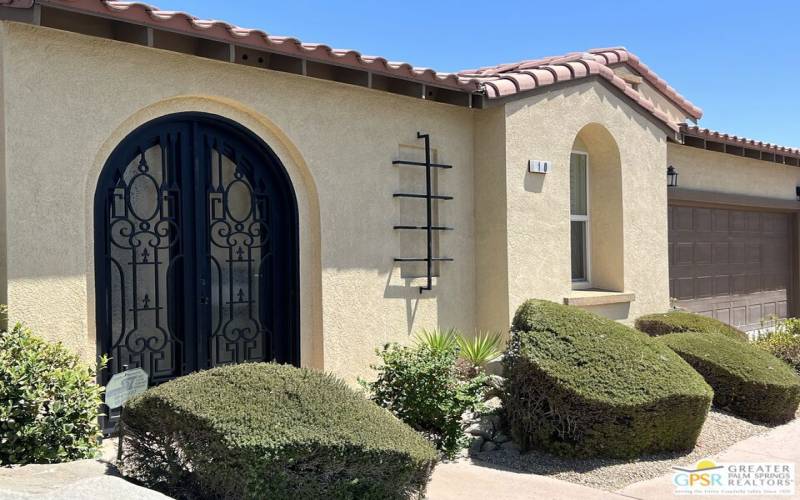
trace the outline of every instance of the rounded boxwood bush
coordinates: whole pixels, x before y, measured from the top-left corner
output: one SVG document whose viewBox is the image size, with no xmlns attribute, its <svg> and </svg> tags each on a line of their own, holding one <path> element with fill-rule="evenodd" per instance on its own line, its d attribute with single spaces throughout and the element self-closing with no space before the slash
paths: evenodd
<svg viewBox="0 0 800 500">
<path fill-rule="evenodd" d="M 754 346 L 733 340 L 719 333 L 710 332 L 703 335 L 686 332 L 661 336 L 659 340 L 676 352 L 701 374 L 714 391 L 714 405 L 740 416 L 765 423 L 783 423 L 794 418 L 800 402 L 800 379 L 789 366 L 769 353 Z"/>
<path fill-rule="evenodd" d="M 103 388 L 95 383 L 96 375 L 94 368 L 81 363 L 77 356 L 58 343 L 50 343 L 36 336 L 24 326 L 18 324 L 10 330 L 0 332 L 0 465 L 39 463 L 55 463 L 94 457 L 98 453 L 100 433 L 98 419 Z"/>
<path fill-rule="evenodd" d="M 504 360 L 506 378 L 504 406 L 513 437 L 523 449 L 538 447 L 558 454 L 628 458 L 651 452 L 687 450 L 693 448 L 711 403 L 712 390 L 691 367 L 667 347 L 644 334 L 621 324 L 577 308 L 538 300 L 529 300 L 518 309 L 514 318 L 510 342 Z"/>
<path fill-rule="evenodd" d="M 125 439 L 122 467 L 123 473 L 171 496 L 193 498 L 405 498 L 424 490 L 437 456 L 436 452 L 424 438 L 389 413 L 330 375 L 284 365 L 259 363 L 222 367 L 188 375 L 151 389 L 130 401 L 123 410 L 122 423 Z"/>
<path fill-rule="evenodd" d="M 747 341 L 748 337 L 746 333 L 716 319 L 692 313 L 680 311 L 669 311 L 671 312 L 646 315 L 636 319 L 635 328 L 652 336 L 659 336 L 672 333 L 685 332 L 705 333 L 710 332 L 720 333 L 736 340 Z"/>
</svg>

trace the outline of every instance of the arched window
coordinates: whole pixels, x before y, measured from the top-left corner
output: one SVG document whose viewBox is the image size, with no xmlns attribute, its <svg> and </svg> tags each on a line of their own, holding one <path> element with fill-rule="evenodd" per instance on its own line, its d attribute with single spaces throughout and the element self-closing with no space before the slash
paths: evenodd
<svg viewBox="0 0 800 500">
<path fill-rule="evenodd" d="M 603 125 L 592 123 L 582 128 L 575 139 L 570 157 L 570 219 L 572 272 L 573 288 L 593 288 L 611 291 L 624 291 L 624 279 L 622 191 L 622 175 L 619 149 L 613 137 Z"/>
</svg>

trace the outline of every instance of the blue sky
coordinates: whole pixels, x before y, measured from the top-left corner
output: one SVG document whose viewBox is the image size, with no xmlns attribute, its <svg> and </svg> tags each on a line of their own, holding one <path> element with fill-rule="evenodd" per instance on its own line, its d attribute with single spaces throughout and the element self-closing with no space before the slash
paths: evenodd
<svg viewBox="0 0 800 500">
<path fill-rule="evenodd" d="M 705 111 L 701 126 L 784 145 L 800 147 L 800 36 L 796 30 L 800 17 L 800 2 L 784 0 L 663 2 L 622 0 L 618 1 L 490 1 L 478 2 L 418 0 L 389 1 L 235 0 L 150 0 L 163 9 L 185 10 L 199 17 L 222 19 L 244 27 L 259 28 L 272 34 L 294 36 L 308 42 L 317 42 L 445 71 L 451 71 L 600 47 L 624 45 L 686 97 Z"/>
</svg>

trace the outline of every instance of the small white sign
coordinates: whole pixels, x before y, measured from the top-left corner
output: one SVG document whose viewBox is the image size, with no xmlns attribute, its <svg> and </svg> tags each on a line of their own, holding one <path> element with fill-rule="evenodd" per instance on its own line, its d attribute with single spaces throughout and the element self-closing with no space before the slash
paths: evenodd
<svg viewBox="0 0 800 500">
<path fill-rule="evenodd" d="M 111 409 L 120 407 L 131 398 L 144 392 L 148 387 L 148 376 L 145 371 L 140 368 L 136 368 L 123 372 L 115 374 L 110 380 L 106 387 L 105 400 L 106 405 Z"/>
<path fill-rule="evenodd" d="M 532 173 L 540 173 L 545 174 L 550 172 L 551 168 L 551 162 L 542 160 L 529 160 L 528 171 Z"/>
</svg>

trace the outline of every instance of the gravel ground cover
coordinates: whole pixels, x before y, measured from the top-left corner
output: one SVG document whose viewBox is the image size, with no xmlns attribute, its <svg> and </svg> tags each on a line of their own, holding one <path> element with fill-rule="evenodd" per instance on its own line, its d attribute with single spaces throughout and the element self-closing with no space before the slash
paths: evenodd
<svg viewBox="0 0 800 500">
<path fill-rule="evenodd" d="M 756 424 L 716 410 L 710 410 L 695 448 L 690 453 L 671 453 L 646 456 L 633 461 L 610 459 L 579 459 L 559 457 L 535 450 L 522 454 L 510 443 L 497 450 L 486 452 L 471 453 L 474 465 L 490 467 L 549 476 L 558 479 L 610 491 L 614 491 L 633 483 L 653 478 L 670 472 L 673 465 L 692 465 L 700 459 L 710 457 L 724 450 L 737 442 L 769 430 L 770 426 Z"/>
</svg>

